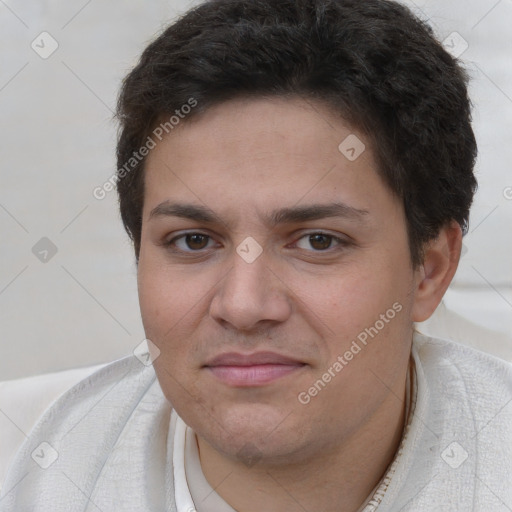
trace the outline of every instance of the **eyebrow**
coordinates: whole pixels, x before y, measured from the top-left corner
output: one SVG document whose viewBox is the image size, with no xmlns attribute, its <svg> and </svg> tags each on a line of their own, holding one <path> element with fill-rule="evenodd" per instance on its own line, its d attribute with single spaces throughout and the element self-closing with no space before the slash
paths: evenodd
<svg viewBox="0 0 512 512">
<path fill-rule="evenodd" d="M 365 216 L 370 212 L 364 209 L 359 209 L 343 203 L 336 202 L 327 204 L 315 204 L 304 206 L 285 207 L 271 212 L 266 223 L 272 227 L 281 224 L 310 221 L 332 217 L 339 217 L 346 218 L 350 220 L 358 220 L 363 221 Z M 173 216 L 210 224 L 217 223 L 225 224 L 214 211 L 204 206 L 185 203 L 172 203 L 166 200 L 150 211 L 149 218 Z"/>
<path fill-rule="evenodd" d="M 269 225 L 274 226 L 279 224 L 309 221 L 332 217 L 341 217 L 353 220 L 364 220 L 364 217 L 370 212 L 367 210 L 359 209 L 340 202 L 325 204 L 315 204 L 304 206 L 298 206 L 287 208 L 283 208 L 272 212 L 269 218 Z"/>
<path fill-rule="evenodd" d="M 181 203 L 172 203 L 168 201 L 164 201 L 150 211 L 149 220 L 155 217 L 172 216 L 209 223 L 221 222 L 221 219 L 210 209 L 205 206 Z"/>
</svg>

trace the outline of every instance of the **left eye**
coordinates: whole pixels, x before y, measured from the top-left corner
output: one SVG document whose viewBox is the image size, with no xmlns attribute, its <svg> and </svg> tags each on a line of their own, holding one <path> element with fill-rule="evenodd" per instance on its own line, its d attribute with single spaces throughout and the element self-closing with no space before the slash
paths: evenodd
<svg viewBox="0 0 512 512">
<path fill-rule="evenodd" d="M 300 238 L 296 243 L 299 248 L 309 250 L 312 248 L 316 251 L 324 251 L 331 248 L 334 245 L 342 245 L 343 241 L 339 238 L 325 233 L 311 233 L 313 234 L 308 234 Z"/>
</svg>

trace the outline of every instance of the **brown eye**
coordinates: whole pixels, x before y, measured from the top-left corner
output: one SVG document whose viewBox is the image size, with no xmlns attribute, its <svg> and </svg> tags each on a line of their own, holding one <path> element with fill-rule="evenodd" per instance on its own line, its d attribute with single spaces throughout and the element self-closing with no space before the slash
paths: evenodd
<svg viewBox="0 0 512 512">
<path fill-rule="evenodd" d="M 321 253 L 319 252 L 331 253 L 334 251 L 340 251 L 347 247 L 349 244 L 346 240 L 331 234 L 324 232 L 312 232 L 304 235 L 295 242 L 295 246 L 311 253 Z"/>
<path fill-rule="evenodd" d="M 205 248 L 208 244 L 209 236 L 197 233 L 195 234 L 189 234 L 185 236 L 185 242 L 188 248 L 194 250 L 200 250 Z"/>
<path fill-rule="evenodd" d="M 181 254 L 198 252 L 207 249 L 212 249 L 215 245 L 214 241 L 211 236 L 198 232 L 192 232 L 190 233 L 186 233 L 176 237 L 166 242 L 165 244 L 172 252 L 181 253 Z"/>
<path fill-rule="evenodd" d="M 309 236 L 309 242 L 312 248 L 316 250 L 323 250 L 328 249 L 331 245 L 333 237 L 329 235 L 321 234 L 313 234 Z"/>
</svg>

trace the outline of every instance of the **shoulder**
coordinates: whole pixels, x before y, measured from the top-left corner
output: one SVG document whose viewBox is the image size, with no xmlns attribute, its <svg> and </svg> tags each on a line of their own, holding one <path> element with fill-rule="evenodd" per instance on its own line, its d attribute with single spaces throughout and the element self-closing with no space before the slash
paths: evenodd
<svg viewBox="0 0 512 512">
<path fill-rule="evenodd" d="M 105 421 L 112 414 L 101 406 L 108 403 L 111 410 L 122 410 L 117 404 L 128 404 L 147 389 L 156 379 L 152 366 L 146 367 L 135 357 L 129 356 L 107 364 L 58 372 L 8 381 L 0 382 L 0 424 L 2 428 L 2 441 L 0 445 L 0 490 L 8 469 L 22 450 L 30 445 L 32 440 L 41 436 L 45 437 L 47 432 L 65 433 L 79 421 L 80 418 L 98 406 L 98 412 L 102 410 Z"/>
<path fill-rule="evenodd" d="M 47 408 L 69 389 L 101 368 L 103 364 L 95 366 L 66 370 L 9 380 L 0 382 L 0 423 L 2 435 L 0 446 L 0 488 L 8 467 L 16 452 Z"/>
<path fill-rule="evenodd" d="M 418 495 L 405 510 L 430 510 L 434 509 L 459 510 L 487 510 L 489 505 L 502 503 L 512 499 L 512 489 L 510 485 L 510 475 L 512 471 L 512 366 L 509 362 L 453 341 L 435 338 L 414 333 L 412 350 L 415 362 L 418 385 L 418 397 L 409 446 L 413 460 L 409 469 L 407 490 Z M 418 493 L 418 485 L 426 488 Z M 447 501 L 454 504 L 451 508 L 447 506 Z"/>
<path fill-rule="evenodd" d="M 429 374 L 436 374 L 448 380 L 443 383 L 450 382 L 464 384 L 465 389 L 476 396 L 485 395 L 488 391 L 508 390 L 508 394 L 512 397 L 512 363 L 469 346 L 449 340 L 431 337 L 415 332 L 413 339 L 413 351 L 417 352 L 417 357 L 425 371 Z"/>
<path fill-rule="evenodd" d="M 475 436 L 486 425 L 486 429 L 494 435 L 504 437 L 510 442 L 510 425 L 512 421 L 512 407 L 506 407 L 512 404 L 512 363 L 475 349 L 453 341 L 429 337 L 415 333 L 413 340 L 413 349 L 425 380 L 424 385 L 431 398 L 432 406 L 439 409 L 439 416 L 458 424 L 458 428 L 472 429 Z M 488 425 L 492 420 L 493 426 Z M 450 425 L 445 424 L 445 429 Z"/>
<path fill-rule="evenodd" d="M 426 336 L 416 331 L 413 336 L 412 353 L 415 365 L 415 391 L 411 421 L 406 430 L 400 459 L 388 490 L 382 502 L 383 511 L 399 510 L 406 512 L 438 510 L 453 512 L 461 510 L 498 510 L 503 503 L 512 501 L 512 488 L 509 483 L 512 469 L 512 366 L 509 362 L 453 341 Z"/>
</svg>

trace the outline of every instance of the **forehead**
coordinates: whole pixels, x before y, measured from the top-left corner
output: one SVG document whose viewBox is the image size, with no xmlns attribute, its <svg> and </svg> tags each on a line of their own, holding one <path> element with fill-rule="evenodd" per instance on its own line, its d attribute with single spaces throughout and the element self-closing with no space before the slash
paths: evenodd
<svg viewBox="0 0 512 512">
<path fill-rule="evenodd" d="M 210 207 L 216 211 L 227 210 L 232 206 L 246 210 L 265 211 L 275 210 L 276 205 L 286 207 L 302 203 L 343 202 L 361 210 L 368 210 L 370 205 L 385 207 L 394 198 L 378 174 L 373 152 L 367 139 L 324 105 L 299 98 L 289 99 L 274 98 L 233 100 L 216 106 L 189 120 L 185 119 L 177 128 L 164 137 L 148 155 L 145 168 L 145 217 L 158 203 L 172 199 L 187 199 Z"/>
<path fill-rule="evenodd" d="M 185 116 L 181 123 L 164 136 L 164 143 L 179 145 L 200 157 L 207 149 L 209 153 L 221 153 L 225 160 L 237 159 L 244 161 L 250 156 L 263 156 L 270 152 L 282 152 L 291 158 L 307 157 L 319 151 L 324 153 L 327 148 L 338 149 L 339 144 L 349 136 L 353 147 L 357 150 L 356 154 L 345 153 L 349 157 L 357 157 L 362 150 L 364 136 L 352 127 L 327 104 L 295 96 L 288 98 L 279 97 L 263 98 L 243 98 L 230 100 L 216 105 L 198 114 L 193 111 L 189 119 Z M 372 151 L 367 151 L 365 157 L 373 159 Z M 368 141 L 364 141 L 364 145 L 368 149 Z M 344 154 L 339 152 L 337 156 Z"/>
</svg>

